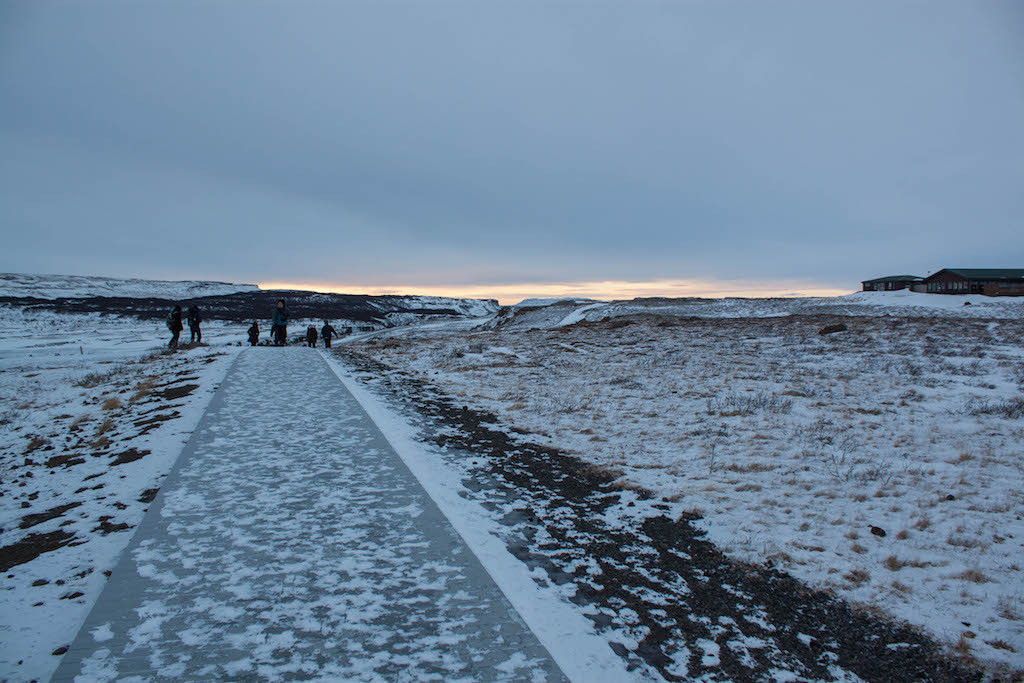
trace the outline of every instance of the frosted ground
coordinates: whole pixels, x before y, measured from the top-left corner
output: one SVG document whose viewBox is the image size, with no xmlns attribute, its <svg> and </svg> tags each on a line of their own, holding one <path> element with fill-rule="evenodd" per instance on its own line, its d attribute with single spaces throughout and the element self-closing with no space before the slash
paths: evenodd
<svg viewBox="0 0 1024 683">
<path fill-rule="evenodd" d="M 465 405 L 495 411 L 498 429 L 572 453 L 614 476 L 626 502 L 602 513 L 604 522 L 621 525 L 630 516 L 669 513 L 693 518 L 733 557 L 768 564 L 875 610 L 920 625 L 956 649 L 990 663 L 1022 668 L 1021 539 L 1021 419 L 1016 407 L 1022 391 L 1021 303 L 972 297 L 970 307 L 955 297 L 857 295 L 829 300 L 584 302 L 522 308 L 479 320 L 433 321 L 354 338 L 351 348 L 414 374 Z M 47 679 L 90 608 L 112 567 L 240 347 L 245 325 L 204 324 L 204 346 L 167 356 L 158 351 L 168 335 L 163 323 L 97 315 L 59 315 L 0 307 L 0 446 L 5 475 L 0 486 L 0 545 L 43 554 L 4 567 L 0 609 L 0 675 L 12 680 Z M 464 495 L 457 477 L 433 485 L 457 505 Z M 816 331 L 838 313 L 851 330 L 823 337 Z M 418 449 L 384 410 L 375 416 L 392 438 L 401 431 L 409 449 Z M 701 640 L 699 664 L 715 669 L 717 643 Z M 439 464 L 434 455 L 422 450 L 421 479 Z M 478 555 L 489 532 L 486 520 L 473 532 Z M 645 502 L 632 488 L 652 490 L 661 497 Z M 533 602 L 534 622 L 544 623 L 540 603 Z M 668 669 L 687 671 L 682 660 Z"/>
<path fill-rule="evenodd" d="M 666 499 L 678 514 L 696 513 L 710 538 L 734 558 L 775 567 L 877 612 L 916 624 L 961 654 L 1018 669 L 1024 667 L 1024 493 L 1024 305 L 1018 301 L 903 293 L 892 295 L 870 293 L 832 299 L 621 302 L 540 306 L 507 310 L 472 332 L 408 328 L 363 337 L 352 349 L 425 381 L 470 407 L 495 414 L 500 427 L 617 473 L 621 486 L 647 489 Z M 822 326 L 844 322 L 849 330 L 820 336 Z"/>
<path fill-rule="evenodd" d="M 207 325 L 203 336 L 212 344 L 171 355 L 161 354 L 161 342 L 169 335 L 164 324 L 103 316 L 58 315 L 0 308 L 0 454 L 4 474 L 0 486 L 0 544 L 6 551 L 0 586 L 0 676 L 9 680 L 47 679 L 57 665 L 59 649 L 70 642 L 106 580 L 103 573 L 111 568 L 197 422 L 238 347 L 225 345 L 243 337 L 245 326 Z"/>
</svg>

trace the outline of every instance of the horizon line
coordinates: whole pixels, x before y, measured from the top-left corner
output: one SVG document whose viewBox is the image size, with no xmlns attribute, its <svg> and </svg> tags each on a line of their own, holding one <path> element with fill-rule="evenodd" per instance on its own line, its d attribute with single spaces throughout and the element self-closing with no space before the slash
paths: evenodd
<svg viewBox="0 0 1024 683">
<path fill-rule="evenodd" d="M 528 299 L 590 299 L 598 301 L 625 300 L 654 297 L 679 298 L 791 298 L 843 296 L 860 290 L 843 289 L 804 281 L 782 280 L 754 283 L 743 280 L 683 280 L 662 279 L 647 281 L 610 280 L 571 282 L 512 283 L 497 285 L 397 285 L 387 286 L 338 283 L 319 280 L 268 280 L 255 283 L 262 290 L 290 290 L 382 296 L 430 296 L 473 299 L 496 300 L 503 305 L 510 305 Z"/>
</svg>

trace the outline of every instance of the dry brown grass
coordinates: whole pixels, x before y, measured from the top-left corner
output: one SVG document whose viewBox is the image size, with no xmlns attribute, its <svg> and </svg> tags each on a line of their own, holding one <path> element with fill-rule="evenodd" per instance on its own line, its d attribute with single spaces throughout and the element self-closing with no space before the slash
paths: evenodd
<svg viewBox="0 0 1024 683">
<path fill-rule="evenodd" d="M 979 584 L 991 582 L 992 580 L 987 577 L 983 572 L 978 569 L 968 569 L 961 573 L 954 576 L 953 578 L 959 579 Z"/>
<path fill-rule="evenodd" d="M 33 434 L 30 439 L 25 451 L 26 454 L 31 453 L 49 444 L 48 440 L 42 437 Z"/>
<path fill-rule="evenodd" d="M 859 586 L 870 580 L 870 574 L 867 570 L 861 569 L 855 569 L 846 573 L 843 577 L 845 579 L 854 585 Z"/>
<path fill-rule="evenodd" d="M 902 559 L 898 558 L 894 555 L 889 555 L 883 562 L 883 566 L 892 571 L 898 571 L 905 567 L 922 568 L 940 566 L 945 563 L 936 563 L 914 559 Z"/>
<path fill-rule="evenodd" d="M 152 377 L 141 382 L 134 387 L 134 392 L 129 401 L 132 405 L 133 404 L 149 396 L 156 384 L 156 380 Z"/>
<path fill-rule="evenodd" d="M 123 405 L 120 399 L 116 397 L 110 397 L 105 399 L 101 405 L 101 409 L 105 411 L 110 411 L 117 410 L 123 407 Z"/>
<path fill-rule="evenodd" d="M 966 548 L 987 548 L 990 544 L 977 538 L 965 536 L 950 535 L 947 540 L 947 543 L 952 546 Z"/>
</svg>

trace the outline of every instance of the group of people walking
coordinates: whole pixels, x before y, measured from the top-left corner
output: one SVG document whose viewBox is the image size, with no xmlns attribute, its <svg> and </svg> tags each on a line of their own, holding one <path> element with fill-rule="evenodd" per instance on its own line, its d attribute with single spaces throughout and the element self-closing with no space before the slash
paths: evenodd
<svg viewBox="0 0 1024 683">
<path fill-rule="evenodd" d="M 180 305 L 176 305 L 169 316 L 167 323 L 168 327 L 172 334 L 169 344 L 169 348 L 176 349 L 178 346 L 180 334 L 183 330 L 182 317 L 182 310 Z M 201 328 L 202 318 L 197 306 L 193 305 L 188 308 L 186 319 L 190 329 L 191 336 L 190 343 L 200 343 L 202 339 Z"/>
<path fill-rule="evenodd" d="M 287 344 L 287 328 L 289 316 L 284 299 L 278 299 L 273 311 L 270 335 L 274 346 L 283 346 Z M 325 348 L 331 348 L 331 340 L 338 334 L 326 319 L 319 331 L 313 324 L 307 327 L 305 338 L 307 346 L 315 348 L 319 337 L 323 339 Z M 184 328 L 182 321 L 182 309 L 180 305 L 175 305 L 168 317 L 167 324 L 172 336 L 168 347 L 177 350 L 181 333 Z M 201 329 L 202 317 L 197 306 L 193 305 L 188 308 L 186 319 L 191 332 L 190 344 L 200 343 L 202 339 Z M 254 321 L 248 331 L 249 344 L 256 347 L 259 343 L 260 328 L 257 321 Z"/>
</svg>

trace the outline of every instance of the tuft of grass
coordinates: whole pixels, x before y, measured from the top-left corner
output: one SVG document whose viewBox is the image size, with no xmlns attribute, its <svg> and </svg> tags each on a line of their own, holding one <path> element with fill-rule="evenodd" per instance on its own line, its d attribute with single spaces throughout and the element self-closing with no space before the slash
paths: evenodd
<svg viewBox="0 0 1024 683">
<path fill-rule="evenodd" d="M 31 453 L 49 444 L 48 440 L 42 437 L 33 434 L 30 439 L 25 451 L 26 454 Z"/>
<path fill-rule="evenodd" d="M 947 543 L 952 546 L 966 548 L 987 548 L 990 544 L 977 538 L 965 536 L 950 535 L 947 539 Z"/>
<path fill-rule="evenodd" d="M 758 462 L 754 462 L 742 465 L 734 463 L 725 467 L 724 470 L 740 473 L 765 472 L 775 469 L 775 465 Z"/>
<path fill-rule="evenodd" d="M 104 400 L 100 408 L 105 411 L 111 411 L 119 409 L 123 407 L 123 405 L 120 399 L 116 397 L 111 397 Z"/>
<path fill-rule="evenodd" d="M 898 558 L 894 555 L 891 555 L 883 561 L 883 566 L 892 571 L 898 571 L 905 567 L 920 568 L 934 567 L 940 564 L 914 559 L 903 560 Z"/>
<path fill-rule="evenodd" d="M 927 529 L 931 526 L 932 522 L 930 518 L 926 515 L 922 515 L 913 525 L 913 528 L 923 531 Z"/>
<path fill-rule="evenodd" d="M 867 582 L 870 578 L 870 574 L 867 570 L 861 569 L 853 569 L 842 577 L 854 585 L 859 586 Z"/>
<path fill-rule="evenodd" d="M 978 569 L 969 569 L 953 577 L 959 579 L 979 584 L 993 582 L 983 572 Z"/>
<path fill-rule="evenodd" d="M 129 401 L 129 403 L 133 404 L 149 396 L 156 384 L 155 379 L 150 378 L 138 384 L 134 387 L 134 392 Z"/>
<path fill-rule="evenodd" d="M 867 552 L 867 548 L 859 543 L 855 543 L 851 545 L 850 550 L 858 554 L 862 554 Z"/>
</svg>

